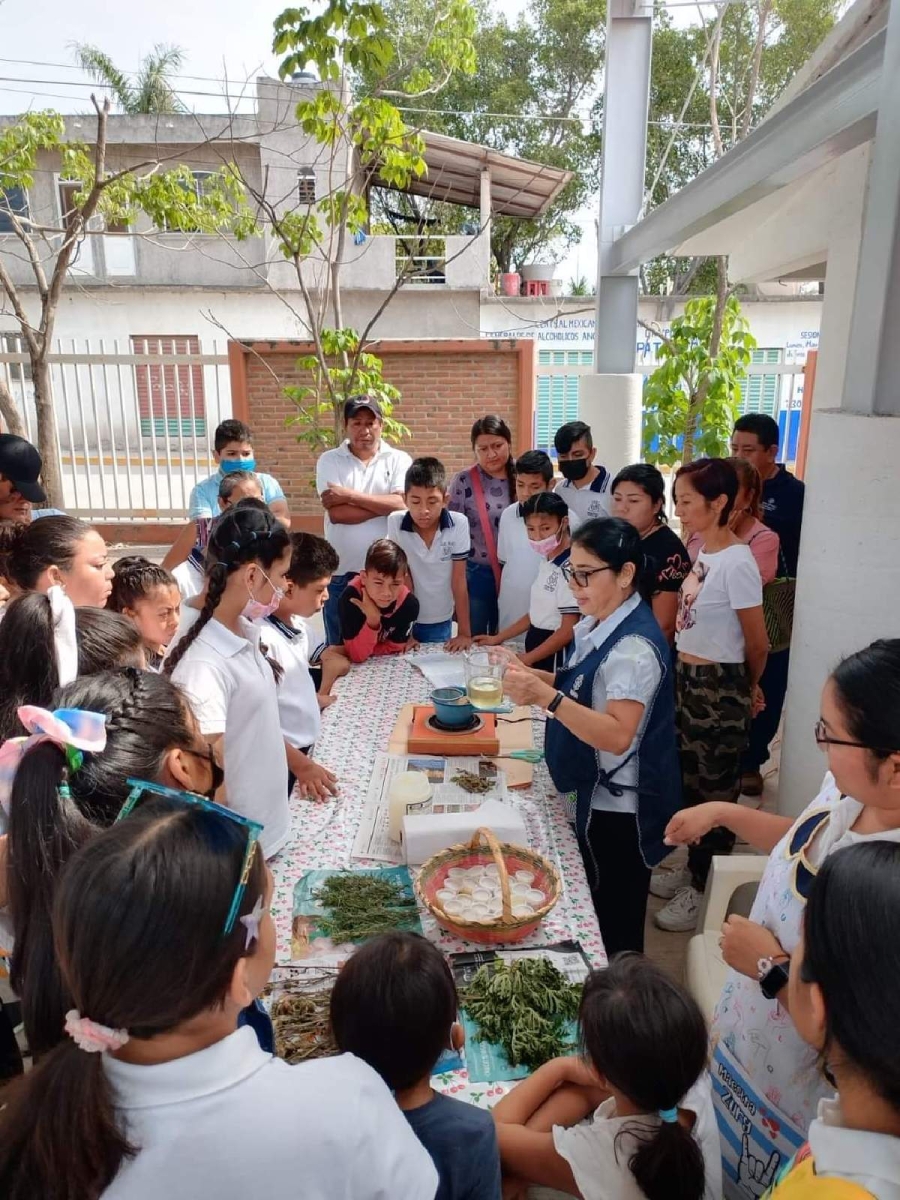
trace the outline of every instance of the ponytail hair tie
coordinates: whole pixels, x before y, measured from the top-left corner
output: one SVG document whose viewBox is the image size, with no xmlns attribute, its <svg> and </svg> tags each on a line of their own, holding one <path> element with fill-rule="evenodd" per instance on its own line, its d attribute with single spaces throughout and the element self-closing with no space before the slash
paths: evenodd
<svg viewBox="0 0 900 1200">
<path fill-rule="evenodd" d="M 676 1124 L 678 1120 L 678 1110 L 677 1106 L 672 1108 L 658 1111 L 658 1115 L 664 1124 Z"/>
<path fill-rule="evenodd" d="M 114 1029 L 83 1017 L 77 1010 L 73 1009 L 66 1013 L 64 1029 L 80 1049 L 88 1053 L 96 1053 L 113 1051 L 121 1048 L 129 1039 L 128 1031 L 121 1029 Z"/>
</svg>

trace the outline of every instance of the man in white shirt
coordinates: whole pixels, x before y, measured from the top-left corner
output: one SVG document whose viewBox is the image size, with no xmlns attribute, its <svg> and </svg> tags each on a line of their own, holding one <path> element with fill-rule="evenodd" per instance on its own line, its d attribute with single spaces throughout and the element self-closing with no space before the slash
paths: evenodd
<svg viewBox="0 0 900 1200">
<path fill-rule="evenodd" d="M 316 486 L 325 511 L 324 531 L 327 539 L 339 553 L 338 573 L 333 576 L 323 615 L 329 645 L 341 645 L 341 638 L 338 608 L 340 597 L 350 580 L 364 568 L 367 551 L 372 542 L 386 536 L 388 513 L 405 507 L 403 493 L 405 474 L 412 461 L 408 454 L 382 441 L 383 415 L 378 399 L 361 394 L 346 401 L 344 408 L 344 424 L 347 437 L 341 446 L 323 453 L 317 463 Z"/>
<path fill-rule="evenodd" d="M 577 515 L 580 523 L 596 518 L 609 516 L 611 512 L 609 490 L 611 475 L 605 467 L 595 463 L 596 449 L 593 444 L 591 427 L 581 421 L 572 421 L 560 427 L 554 437 L 554 445 L 557 453 L 560 472 L 564 477 L 555 490 L 560 493 L 571 511 Z"/>
</svg>

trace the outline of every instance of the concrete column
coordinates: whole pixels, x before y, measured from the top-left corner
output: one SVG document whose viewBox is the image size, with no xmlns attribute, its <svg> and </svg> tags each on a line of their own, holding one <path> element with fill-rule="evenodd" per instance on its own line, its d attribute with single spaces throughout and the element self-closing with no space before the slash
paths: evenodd
<svg viewBox="0 0 900 1200">
<path fill-rule="evenodd" d="M 900 488 L 897 481 L 897 464 L 900 460 L 900 417 L 872 416 L 816 408 L 813 412 L 806 479 L 807 483 L 779 785 L 778 811 L 794 816 L 815 796 L 827 766 L 813 739 L 813 727 L 819 715 L 820 692 L 831 670 L 841 658 L 878 638 L 900 637 Z"/>
<path fill-rule="evenodd" d="M 586 375 L 580 379 L 579 396 L 579 410 L 581 419 L 591 426 L 598 451 L 598 460 L 614 475 L 624 466 L 639 461 L 641 457 L 642 376 L 634 373 Z"/>
<path fill-rule="evenodd" d="M 615 277 L 606 268 L 610 249 L 615 239 L 640 218 L 643 201 L 652 35 L 652 5 L 643 0 L 608 0 L 605 67 L 603 143 L 598 224 L 598 269 L 595 348 L 594 356 L 596 376 L 583 376 L 579 391 L 580 416 L 591 425 L 605 465 L 611 467 L 636 461 L 640 458 L 641 377 L 634 375 L 638 301 L 638 273 Z"/>
<path fill-rule="evenodd" d="M 484 167 L 480 175 L 480 227 L 483 235 L 489 242 L 491 234 L 490 226 L 492 209 L 491 194 L 491 172 L 489 167 Z"/>
</svg>

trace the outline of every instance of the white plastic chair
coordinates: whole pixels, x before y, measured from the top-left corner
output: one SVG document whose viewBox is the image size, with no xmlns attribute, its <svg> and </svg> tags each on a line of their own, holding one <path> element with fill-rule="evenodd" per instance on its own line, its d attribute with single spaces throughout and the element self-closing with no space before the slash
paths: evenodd
<svg viewBox="0 0 900 1200">
<path fill-rule="evenodd" d="M 731 909 L 732 900 L 737 889 L 743 885 L 759 883 L 767 861 L 765 855 L 746 855 L 714 856 L 698 923 L 698 933 L 689 941 L 687 953 L 686 984 L 709 1022 L 711 1019 L 729 971 L 718 946 L 721 928 Z"/>
</svg>

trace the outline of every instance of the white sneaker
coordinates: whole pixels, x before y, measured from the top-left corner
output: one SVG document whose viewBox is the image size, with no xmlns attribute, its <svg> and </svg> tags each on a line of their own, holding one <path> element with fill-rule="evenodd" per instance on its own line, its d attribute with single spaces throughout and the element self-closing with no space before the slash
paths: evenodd
<svg viewBox="0 0 900 1200">
<path fill-rule="evenodd" d="M 702 898 L 702 894 L 690 885 L 679 890 L 665 907 L 655 914 L 655 923 L 661 929 L 672 932 L 685 932 L 694 930 L 697 925 Z"/>
<path fill-rule="evenodd" d="M 649 889 L 651 894 L 659 898 L 670 900 L 681 890 L 690 885 L 690 873 L 686 868 L 670 869 L 658 870 L 652 874 Z"/>
</svg>

